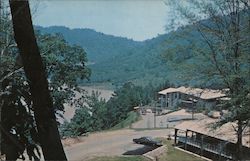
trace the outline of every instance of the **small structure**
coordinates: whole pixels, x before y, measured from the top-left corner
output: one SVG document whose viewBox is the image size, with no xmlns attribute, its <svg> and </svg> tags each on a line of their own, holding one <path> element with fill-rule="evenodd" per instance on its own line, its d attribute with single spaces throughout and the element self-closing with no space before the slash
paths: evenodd
<svg viewBox="0 0 250 161">
<path fill-rule="evenodd" d="M 141 109 L 139 108 L 141 107 L 137 106 L 133 108 L 134 110 L 135 111 L 139 111 Z"/>
<path fill-rule="evenodd" d="M 235 152 L 236 147 L 237 137 L 235 132 L 233 128 L 234 123 L 228 123 L 224 125 L 220 128 L 215 130 L 209 126 L 216 122 L 216 119 L 207 118 L 207 119 L 191 121 L 187 121 L 180 124 L 175 127 L 175 132 L 174 137 L 175 141 L 175 145 L 179 146 L 186 150 L 194 152 L 206 157 L 208 157 L 214 160 L 234 160 L 236 155 L 236 150 Z M 248 130 L 245 130 L 243 134 L 243 153 L 245 158 L 250 158 L 250 152 L 249 137 Z"/>
<path fill-rule="evenodd" d="M 214 107 L 220 99 L 226 96 L 221 90 L 204 89 L 196 88 L 188 88 L 181 86 L 183 87 L 175 88 L 168 88 L 164 90 L 158 92 L 159 97 L 161 106 L 163 108 L 176 108 L 177 106 L 189 108 L 193 107 L 195 105 L 201 107 L 209 108 L 210 109 Z"/>
</svg>

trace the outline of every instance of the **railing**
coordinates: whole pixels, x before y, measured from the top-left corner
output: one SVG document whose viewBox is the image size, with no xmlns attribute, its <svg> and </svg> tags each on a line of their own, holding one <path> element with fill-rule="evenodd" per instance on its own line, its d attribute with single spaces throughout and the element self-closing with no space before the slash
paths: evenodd
<svg viewBox="0 0 250 161">
<path fill-rule="evenodd" d="M 226 158 L 232 159 L 232 154 L 227 151 L 223 150 L 223 144 L 213 145 L 215 144 L 207 143 L 203 142 L 202 144 L 201 140 L 191 138 L 181 137 L 179 135 L 178 140 L 178 141 L 192 146 L 195 147 L 205 150 L 209 152 L 211 152 L 222 156 Z"/>
</svg>

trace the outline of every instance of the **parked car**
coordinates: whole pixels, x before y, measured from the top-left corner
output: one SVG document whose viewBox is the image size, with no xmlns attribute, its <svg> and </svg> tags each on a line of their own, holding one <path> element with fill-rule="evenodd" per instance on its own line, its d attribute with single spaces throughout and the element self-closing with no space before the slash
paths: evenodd
<svg viewBox="0 0 250 161">
<path fill-rule="evenodd" d="M 151 146 L 158 146 L 156 147 L 162 146 L 162 143 L 161 142 L 156 140 L 151 137 L 139 137 L 141 138 L 137 138 L 133 139 L 133 141 L 134 143 L 146 145 Z"/>
<path fill-rule="evenodd" d="M 177 122 L 182 120 L 182 119 L 177 117 L 173 117 L 171 118 L 167 118 L 166 122 L 167 121 L 168 122 Z"/>
</svg>

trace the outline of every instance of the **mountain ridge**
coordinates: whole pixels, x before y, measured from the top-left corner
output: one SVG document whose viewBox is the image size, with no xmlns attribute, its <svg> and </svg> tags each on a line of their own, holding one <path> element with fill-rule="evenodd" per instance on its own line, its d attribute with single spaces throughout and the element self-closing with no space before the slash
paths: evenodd
<svg viewBox="0 0 250 161">
<path fill-rule="evenodd" d="M 180 73 L 170 69 L 170 65 L 163 61 L 162 55 L 169 47 L 166 43 L 167 40 L 172 40 L 175 32 L 179 32 L 183 29 L 181 29 L 165 34 L 159 35 L 157 37 L 147 40 L 141 42 L 130 39 L 104 34 L 91 29 L 72 29 L 62 26 L 58 26 L 46 27 L 36 26 L 36 29 L 44 33 L 52 34 L 59 33 L 63 35 L 66 41 L 72 44 L 80 45 L 87 52 L 87 56 L 89 61 L 88 65 L 92 71 L 90 82 L 97 83 L 110 82 L 115 85 L 119 86 L 128 81 L 141 85 L 145 85 L 150 83 L 157 84 L 162 83 L 168 80 L 172 83 L 178 84 L 183 81 L 179 79 Z M 183 40 L 180 40 L 176 43 L 183 44 Z"/>
</svg>

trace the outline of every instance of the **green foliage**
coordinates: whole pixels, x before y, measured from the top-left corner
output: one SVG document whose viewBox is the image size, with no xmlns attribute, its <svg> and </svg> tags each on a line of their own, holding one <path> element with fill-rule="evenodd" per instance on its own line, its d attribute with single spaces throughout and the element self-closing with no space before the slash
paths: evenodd
<svg viewBox="0 0 250 161">
<path fill-rule="evenodd" d="M 203 68 L 196 68 L 197 73 L 201 71 L 206 72 L 206 67 L 212 65 L 202 57 L 193 57 L 198 55 L 197 53 L 193 53 L 193 49 L 199 47 L 199 51 L 203 51 L 206 46 L 201 42 L 202 38 L 199 33 L 192 28 L 192 26 L 185 26 L 166 34 L 164 34 L 152 39 L 140 42 L 118 37 L 111 36 L 96 32 L 89 29 L 73 29 L 71 30 L 65 27 L 46 27 L 48 28 L 38 27 L 44 33 L 60 33 L 64 35 L 69 43 L 79 45 L 85 48 L 88 53 L 88 58 L 90 62 L 88 65 L 92 72 L 90 79 L 91 80 L 86 82 L 96 83 L 109 82 L 115 86 L 120 87 L 127 82 L 131 82 L 136 85 L 145 86 L 150 83 L 158 85 L 167 80 L 176 85 L 194 85 L 208 87 L 216 86 L 220 87 L 221 85 L 218 80 L 220 78 L 211 76 L 209 82 L 205 77 L 201 77 L 196 74 L 191 73 L 195 64 L 201 64 Z M 194 41 L 199 43 L 199 45 L 191 42 Z M 187 37 L 193 40 L 191 41 L 187 40 Z M 168 62 L 162 61 L 162 57 Z M 187 70 L 182 70 L 184 68 Z"/>
<path fill-rule="evenodd" d="M 106 101 L 104 99 L 100 98 L 99 99 L 100 93 L 96 92 L 92 92 L 92 96 L 90 98 L 89 96 L 87 101 L 88 105 L 89 109 L 90 107 L 90 112 L 92 115 L 91 119 L 94 131 L 99 131 L 106 128 L 107 117 L 109 116 L 105 115 L 107 113 L 107 109 L 105 105 Z M 86 106 L 85 108 L 87 108 Z"/>
<path fill-rule="evenodd" d="M 74 116 L 69 123 L 67 122 L 62 125 L 60 129 L 62 136 L 77 136 L 89 132 L 94 131 L 98 131 L 108 129 L 113 129 L 122 128 L 126 127 L 130 125 L 134 122 L 138 120 L 139 117 L 137 113 L 132 111 L 135 106 L 144 105 L 149 104 L 155 97 L 156 92 L 163 87 L 170 84 L 167 83 L 163 86 L 157 87 L 157 88 L 151 85 L 144 87 L 136 86 L 131 83 L 125 83 L 122 87 L 116 90 L 113 96 L 110 100 L 106 102 L 105 100 L 99 98 L 99 92 L 93 92 L 92 95 L 87 97 L 86 106 L 79 106 Z"/>
<path fill-rule="evenodd" d="M 66 103 L 72 103 L 76 101 L 71 99 L 74 98 L 75 91 L 81 92 L 85 92 L 78 87 L 78 81 L 82 80 L 86 78 L 89 78 L 90 74 L 90 69 L 86 68 L 85 63 L 87 62 L 86 53 L 81 47 L 73 45 L 69 45 L 62 36 L 57 34 L 53 35 L 45 34 L 41 34 L 38 30 L 37 37 L 41 54 L 42 52 L 42 57 L 46 66 L 47 70 L 47 74 L 49 79 L 49 87 L 51 90 L 54 103 L 56 109 L 62 110 L 64 109 L 63 104 Z"/>
<path fill-rule="evenodd" d="M 187 9 L 187 6 L 183 5 L 177 1 L 169 1 L 174 7 L 190 24 L 189 28 L 191 27 L 200 36 L 200 41 L 198 42 L 193 39 L 192 33 L 183 34 L 188 42 L 184 48 L 191 49 L 193 60 L 198 60 L 189 68 L 187 68 L 191 63 L 190 59 L 182 59 L 183 66 L 181 66 L 183 70 L 188 69 L 194 75 L 198 76 L 199 79 L 203 78 L 204 83 L 208 82 L 211 80 L 216 80 L 215 84 L 227 89 L 226 96 L 231 99 L 224 102 L 222 107 L 228 109 L 230 114 L 221 119 L 218 124 L 219 126 L 228 122 L 234 122 L 238 125 L 235 129 L 237 136 L 237 149 L 236 160 L 242 160 L 242 134 L 245 128 L 249 125 L 250 119 L 249 115 L 250 109 L 249 103 L 250 87 L 250 43 L 249 39 L 250 25 L 249 23 L 250 15 L 249 1 L 245 0 L 226 1 L 218 0 L 207 1 L 205 2 L 197 0 L 187 1 L 189 7 L 191 6 L 194 10 Z M 174 52 L 170 51 L 173 55 L 177 53 L 178 54 L 179 49 L 174 46 Z M 201 19 L 205 17 L 209 18 L 206 21 Z"/>
<path fill-rule="evenodd" d="M 81 108 L 76 110 L 75 114 L 70 123 L 66 122 L 61 126 L 61 135 L 64 136 L 78 136 L 90 131 L 92 131 L 93 128 L 94 130 L 94 127 L 92 127 L 93 123 L 92 118 L 87 108 Z"/>
<path fill-rule="evenodd" d="M 108 114 L 110 117 L 109 124 L 111 128 L 123 120 L 127 117 L 127 113 L 133 110 L 133 107 L 140 105 L 144 105 L 149 103 L 151 99 L 152 98 L 148 98 L 148 96 L 145 92 L 142 87 L 136 86 L 134 84 L 130 83 L 125 83 L 122 88 L 121 88 L 116 91 L 115 92 L 114 96 L 107 102 L 107 106 L 108 110 L 107 109 Z"/>
<path fill-rule="evenodd" d="M 90 63 L 100 63 L 107 60 L 110 60 L 112 57 L 126 54 L 140 43 L 129 39 L 108 35 L 102 34 L 104 33 L 99 33 L 91 29 L 70 29 L 66 27 L 58 26 L 54 26 L 46 28 L 38 26 L 36 28 L 44 33 L 59 33 L 63 35 L 67 41 L 71 44 L 76 44 L 82 47 L 89 53 L 91 53 L 88 57 L 90 61 Z"/>
<path fill-rule="evenodd" d="M 250 109 L 243 107 L 249 107 L 248 105 L 249 100 L 248 96 L 250 92 L 250 84 L 249 80 L 250 72 L 249 68 L 250 66 L 250 59 L 249 54 L 250 50 L 249 43 L 249 14 L 250 10 L 244 1 L 226 2 L 218 0 L 214 0 L 209 2 L 203 3 L 196 1 L 188 2 L 192 7 L 196 9 L 195 11 L 187 10 L 186 7 L 178 2 L 170 2 L 180 14 L 190 22 L 190 25 L 186 27 L 181 34 L 176 33 L 176 37 L 171 37 L 174 39 L 184 39 L 187 43 L 180 48 L 176 43 L 167 45 L 172 46 L 165 55 L 166 61 L 174 61 L 182 71 L 189 73 L 188 79 L 197 79 L 207 84 L 207 82 L 212 82 L 212 87 L 228 88 L 227 96 L 232 99 L 225 104 L 224 108 L 229 108 L 232 112 L 231 118 L 226 121 L 232 120 L 231 121 L 240 119 L 247 120 L 248 116 L 246 112 Z M 190 52 L 192 56 L 187 58 L 185 57 L 177 61 L 173 59 L 180 53 L 184 55 L 186 50 Z M 209 18 L 202 21 L 200 15 L 205 15 Z M 232 10 L 229 8 L 234 5 L 240 5 Z M 200 41 L 196 41 L 198 37 Z"/>
<path fill-rule="evenodd" d="M 1 151 L 6 154 L 12 149 L 12 155 L 22 155 L 25 149 L 26 149 L 30 157 L 39 157 L 33 155 L 32 151 L 37 149 L 37 145 L 39 145 L 39 141 L 34 115 L 32 100 L 28 83 L 30 83 L 25 76 L 23 69 L 22 62 L 15 44 L 10 23 L 8 19 L 1 19 L 0 30 L 0 97 L 1 119 L 1 124 L 3 133 L 1 143 Z M 46 34 L 44 35 L 37 31 L 36 35 L 43 60 L 46 67 L 49 83 L 49 88 L 53 97 L 54 110 L 60 118 L 60 111 L 64 110 L 64 103 L 78 104 L 80 101 L 74 100 L 75 90 L 82 92 L 76 83 L 81 79 L 89 78 L 90 73 L 89 69 L 84 66 L 87 60 L 85 51 L 81 47 L 70 45 L 59 35 L 52 35 Z"/>
<path fill-rule="evenodd" d="M 99 99 L 99 95 L 101 95 L 97 92 L 93 92 L 91 96 L 87 96 L 86 101 L 87 105 L 81 106 L 80 105 L 78 109 L 76 109 L 75 114 L 71 120 L 70 122 L 63 122 L 65 123 L 60 126 L 61 135 L 66 137 L 71 136 L 78 136 L 88 132 L 94 131 L 98 131 L 106 129 L 107 124 L 106 123 L 108 118 L 106 114 L 107 112 L 106 104 L 105 100 L 101 99 Z"/>
<path fill-rule="evenodd" d="M 127 114 L 127 118 L 119 123 L 110 129 L 113 129 L 111 130 L 121 129 L 126 127 L 130 127 L 132 123 L 139 121 L 140 117 L 138 113 L 133 111 L 132 111 Z"/>
<path fill-rule="evenodd" d="M 88 58 L 90 62 L 87 67 L 91 68 L 92 74 L 89 81 L 93 83 L 111 82 L 114 86 L 121 87 L 124 83 L 128 82 L 132 82 L 137 85 L 144 86 L 150 83 L 157 85 L 167 80 L 171 80 L 171 83 L 179 84 L 183 82 L 182 78 L 179 78 L 179 71 L 175 71 L 172 69 L 161 60 L 161 55 L 167 48 L 165 42 L 173 33 L 161 35 L 154 39 L 148 40 L 142 42 L 138 42 L 131 40 L 123 38 L 102 34 L 89 29 L 69 29 L 65 27 L 37 27 L 44 33 L 60 33 L 64 35 L 66 40 L 70 43 L 79 45 L 83 47 L 88 53 Z M 179 42 L 182 44 L 182 41 Z"/>
</svg>

